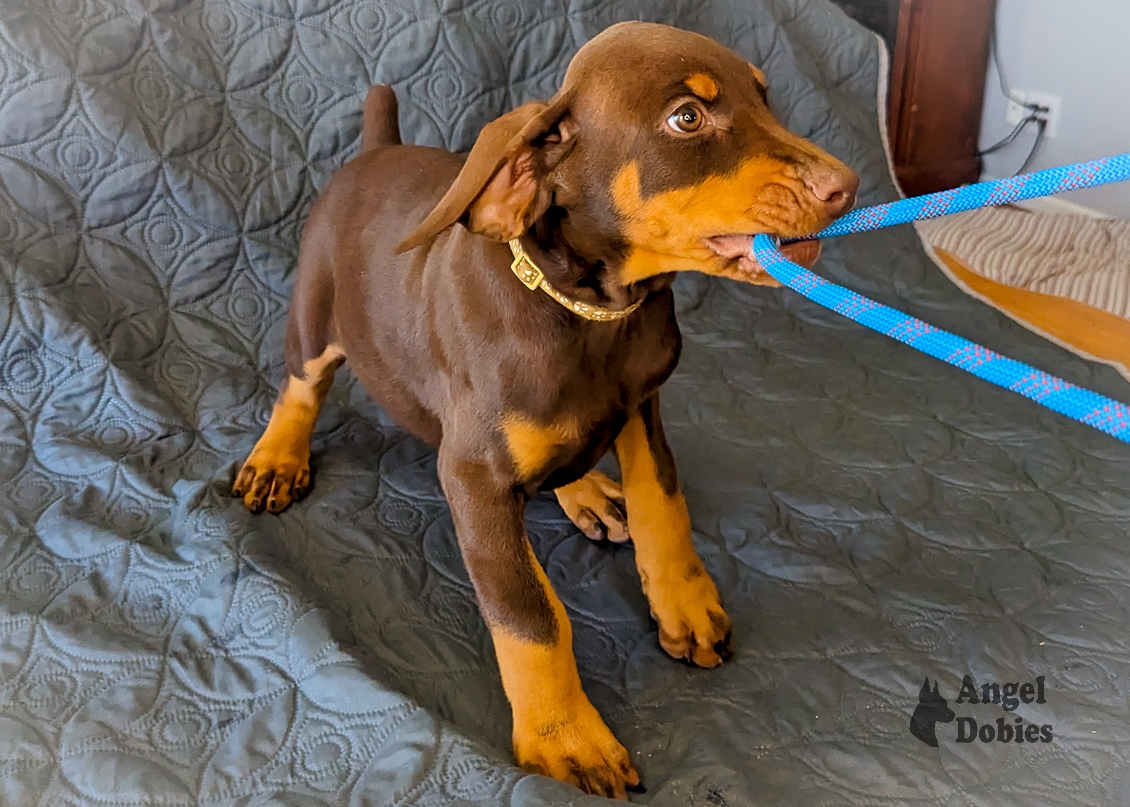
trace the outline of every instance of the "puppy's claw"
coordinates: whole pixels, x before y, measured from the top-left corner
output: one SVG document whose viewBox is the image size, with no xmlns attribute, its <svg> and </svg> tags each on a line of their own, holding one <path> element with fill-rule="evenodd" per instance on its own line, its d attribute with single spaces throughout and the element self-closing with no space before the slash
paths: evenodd
<svg viewBox="0 0 1130 807">
<path fill-rule="evenodd" d="M 308 493 L 311 485 L 311 474 L 308 466 L 300 468 L 295 480 L 292 491 L 295 500 L 299 500 Z"/>
<path fill-rule="evenodd" d="M 237 475 L 232 487 L 231 494 L 233 497 L 242 498 L 248 493 L 255 478 L 255 469 L 248 464 L 245 464 Z"/>
<path fill-rule="evenodd" d="M 607 540 L 608 536 L 608 532 L 606 526 L 599 520 L 594 512 L 586 507 L 580 510 L 574 523 L 581 531 L 585 536 L 594 541 L 600 541 Z"/>
<path fill-rule="evenodd" d="M 714 648 L 714 652 L 718 655 L 722 662 L 728 661 L 733 657 L 732 642 L 732 631 L 728 631 L 723 639 L 715 643 Z"/>
</svg>

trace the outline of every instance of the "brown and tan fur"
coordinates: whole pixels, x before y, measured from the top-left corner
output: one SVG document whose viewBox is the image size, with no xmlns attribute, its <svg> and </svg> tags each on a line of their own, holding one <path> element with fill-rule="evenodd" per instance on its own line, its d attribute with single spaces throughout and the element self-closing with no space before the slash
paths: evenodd
<svg viewBox="0 0 1130 807">
<path fill-rule="evenodd" d="M 631 760 L 584 694 L 576 669 L 567 614 L 532 552 L 523 524 L 524 506 L 540 490 L 555 490 L 565 513 L 590 537 L 634 542 L 638 570 L 665 651 L 702 667 L 714 667 L 730 657 L 731 623 L 691 541 L 691 523 L 661 422 L 658 390 L 675 367 L 681 349 L 671 286 L 674 271 L 691 269 L 750 282 L 772 282 L 741 254 L 750 233 L 792 236 L 818 230 L 852 205 L 857 179 L 842 163 L 780 127 L 767 109 L 764 76 L 713 40 L 662 26 L 627 22 L 606 30 L 578 52 L 553 100 L 521 106 L 485 127 L 467 160 L 439 150 L 400 145 L 394 95 L 386 86 L 372 89 L 364 113 L 363 152 L 334 177 L 311 212 L 303 238 L 286 342 L 287 376 L 267 428 L 232 487 L 252 511 L 280 512 L 309 488 L 309 438 L 335 369 L 344 359 L 378 402 L 407 429 L 438 448 L 440 481 L 450 505 L 460 547 L 496 649 L 504 688 L 512 706 L 514 751 L 519 764 L 601 794 L 623 798 L 640 780 Z M 517 237 L 561 293 L 614 310 L 642 300 L 639 310 L 616 322 L 588 322 L 513 277 L 507 239 Z M 620 462 L 622 485 L 591 469 L 611 449 Z M 800 245 L 793 256 L 809 263 L 817 256 L 811 245 Z"/>
</svg>

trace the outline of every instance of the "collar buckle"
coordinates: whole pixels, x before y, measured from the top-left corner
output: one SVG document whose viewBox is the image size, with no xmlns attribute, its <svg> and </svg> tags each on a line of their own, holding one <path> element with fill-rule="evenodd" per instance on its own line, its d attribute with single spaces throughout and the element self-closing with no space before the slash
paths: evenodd
<svg viewBox="0 0 1130 807">
<path fill-rule="evenodd" d="M 525 286 L 531 290 L 538 289 L 544 278 L 544 273 L 532 261 L 527 255 L 517 239 L 513 239 L 508 242 L 515 258 L 511 264 L 512 271 Z"/>
<path fill-rule="evenodd" d="M 530 290 L 540 289 L 563 306 L 582 318 L 592 321 L 603 322 L 615 321 L 628 316 L 642 304 L 643 300 L 638 300 L 623 310 L 613 310 L 571 299 L 554 288 L 546 280 L 542 271 L 526 253 L 519 240 L 515 238 L 508 241 L 514 259 L 511 264 L 511 268 L 516 277 Z"/>
</svg>

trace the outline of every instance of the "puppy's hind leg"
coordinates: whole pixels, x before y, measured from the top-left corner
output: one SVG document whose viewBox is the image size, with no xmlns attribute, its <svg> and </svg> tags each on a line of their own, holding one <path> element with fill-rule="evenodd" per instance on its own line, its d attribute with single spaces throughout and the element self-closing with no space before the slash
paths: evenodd
<svg viewBox="0 0 1130 807">
<path fill-rule="evenodd" d="M 338 345 L 331 345 L 320 356 L 305 363 L 303 376 L 288 375 L 282 384 L 267 427 L 238 474 L 232 488 L 232 496 L 242 497 L 249 510 L 256 513 L 264 509 L 277 514 L 308 492 L 311 480 L 309 464 L 310 454 L 310 440 L 321 406 L 332 383 L 334 372 L 345 357 Z"/>
<path fill-rule="evenodd" d="M 239 472 L 232 487 L 232 495 L 241 498 L 251 512 L 269 511 L 277 514 L 307 493 L 310 487 L 310 438 L 336 369 L 344 360 L 345 354 L 336 341 L 336 328 L 333 313 L 333 273 L 322 257 L 328 253 L 324 223 L 317 204 L 311 214 L 299 255 L 297 277 L 289 315 L 285 349 L 288 374 L 282 383 L 267 427 Z"/>
</svg>

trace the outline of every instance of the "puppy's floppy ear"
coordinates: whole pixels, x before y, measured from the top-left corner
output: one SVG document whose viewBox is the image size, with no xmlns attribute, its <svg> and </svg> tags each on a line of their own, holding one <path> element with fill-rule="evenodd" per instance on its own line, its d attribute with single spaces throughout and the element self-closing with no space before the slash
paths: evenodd
<svg viewBox="0 0 1130 807">
<path fill-rule="evenodd" d="M 483 128 L 465 164 L 449 189 L 426 218 L 399 245 L 397 251 L 404 252 L 426 242 L 457 222 L 462 222 L 470 230 L 501 242 L 518 237 L 548 208 L 552 195 L 546 181 L 548 175 L 574 144 L 575 128 L 567 119 L 569 103 L 565 97 L 557 97 L 548 104 L 536 102 L 526 104 L 502 116 Z"/>
<path fill-rule="evenodd" d="M 748 65 L 759 88 L 762 99 L 767 105 L 768 102 L 768 87 L 767 80 L 763 72 L 750 62 Z"/>
</svg>

